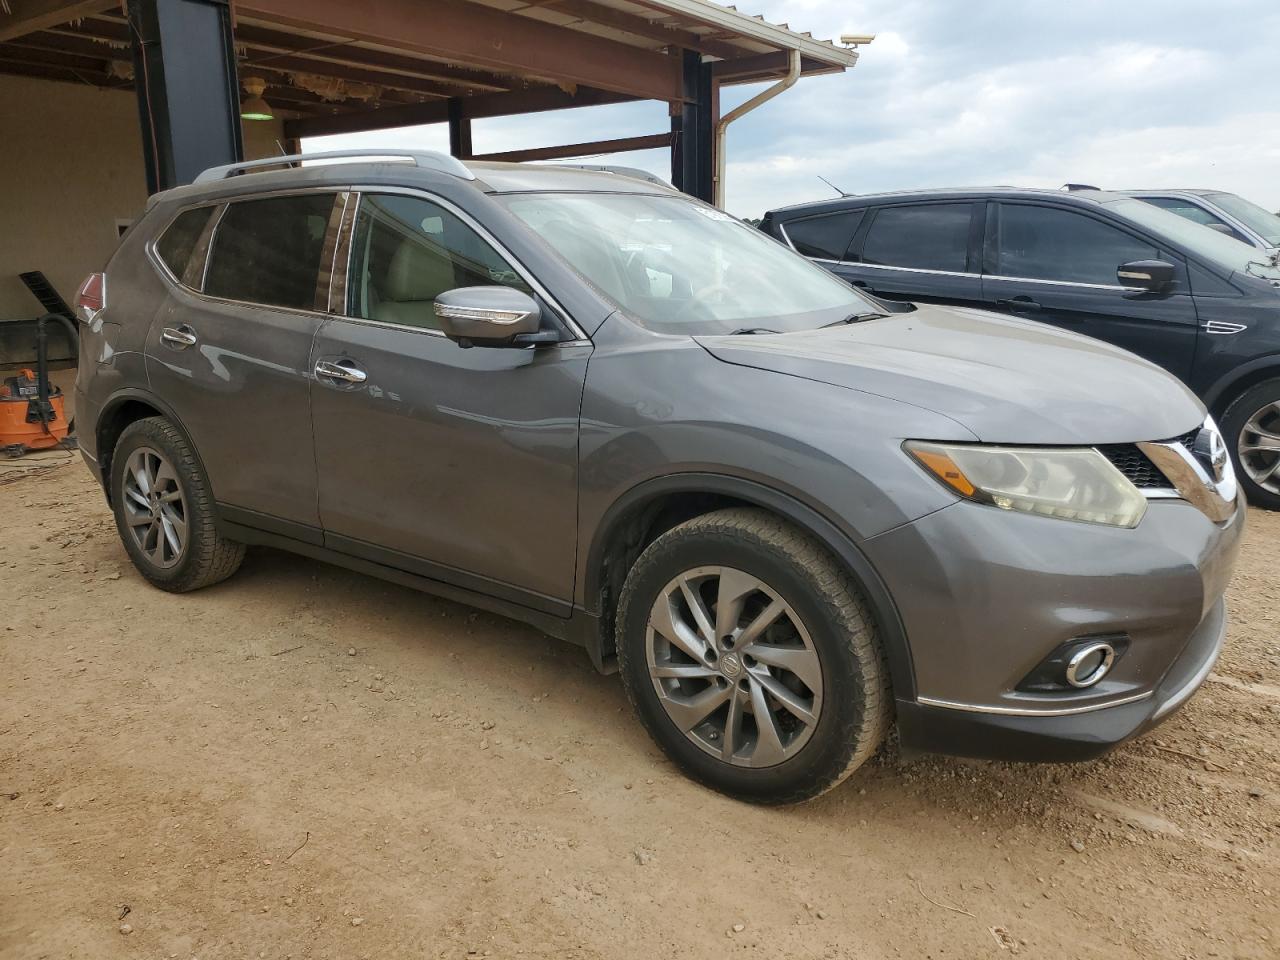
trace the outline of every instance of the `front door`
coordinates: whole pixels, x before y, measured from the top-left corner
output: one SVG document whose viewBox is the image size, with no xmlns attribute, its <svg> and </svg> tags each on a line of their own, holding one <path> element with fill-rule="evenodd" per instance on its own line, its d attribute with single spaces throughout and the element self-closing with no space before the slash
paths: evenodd
<svg viewBox="0 0 1280 960">
<path fill-rule="evenodd" d="M 1197 314 L 1182 261 L 1144 238 L 1102 218 L 1071 209 L 1047 205 L 1004 201 L 994 205 L 988 228 L 983 293 L 990 309 L 1046 323 L 1109 342 L 1149 359 L 1187 382 L 1190 378 L 1198 333 Z M 1127 262 L 1152 259 L 1173 262 L 1179 275 L 1169 290 L 1155 295 L 1120 286 L 1116 268 Z"/>
<path fill-rule="evenodd" d="M 503 284 L 540 296 L 510 262 L 454 209 L 420 196 L 366 194 L 361 197 L 352 240 L 345 315 L 332 318 L 319 330 L 313 354 L 312 416 L 319 477 L 319 506 L 327 546 L 551 612 L 566 612 L 573 593 L 576 535 L 578 422 L 590 345 L 580 342 L 536 348 L 462 348 L 442 335 L 433 311 L 435 296 L 455 287 Z M 540 297 L 545 318 L 554 309 Z"/>
<path fill-rule="evenodd" d="M 152 390 L 170 404 L 194 445 L 224 516 L 306 539 L 319 540 L 315 466 L 310 437 L 310 352 L 324 314 L 316 309 L 317 283 L 325 238 L 335 206 L 334 192 L 310 192 L 235 201 L 213 213 L 200 244 L 208 248 L 207 265 L 198 252 L 153 320 L 146 345 L 146 362 Z M 164 259 L 167 232 L 156 247 Z"/>
</svg>

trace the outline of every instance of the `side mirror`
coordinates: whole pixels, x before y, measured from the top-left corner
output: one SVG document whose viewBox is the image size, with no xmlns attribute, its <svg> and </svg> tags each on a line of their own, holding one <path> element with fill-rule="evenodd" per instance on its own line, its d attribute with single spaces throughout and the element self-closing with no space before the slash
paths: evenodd
<svg viewBox="0 0 1280 960">
<path fill-rule="evenodd" d="M 540 307 L 529 295 L 509 287 L 493 285 L 456 288 L 437 295 L 434 304 L 434 311 L 446 336 L 464 346 L 526 346 L 542 342 Z"/>
<path fill-rule="evenodd" d="M 1223 223 L 1217 222 L 1203 224 L 1210 229 L 1220 233 L 1226 236 L 1235 238 L 1237 233 L 1229 226 Z"/>
<path fill-rule="evenodd" d="M 1128 288 L 1154 293 L 1162 291 L 1174 282 L 1176 273 L 1174 265 L 1164 261 L 1154 260 L 1140 260 L 1122 264 L 1117 269 L 1117 278 L 1121 286 Z"/>
</svg>

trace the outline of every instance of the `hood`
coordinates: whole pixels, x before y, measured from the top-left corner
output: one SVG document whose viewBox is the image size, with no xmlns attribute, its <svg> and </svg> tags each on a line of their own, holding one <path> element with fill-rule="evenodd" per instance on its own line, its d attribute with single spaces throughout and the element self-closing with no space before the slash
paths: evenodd
<svg viewBox="0 0 1280 960">
<path fill-rule="evenodd" d="M 1198 399 L 1172 375 L 1120 348 L 1042 324 L 961 308 L 920 304 L 916 311 L 844 326 L 785 334 L 697 337 L 701 346 L 722 362 L 778 372 L 869 393 L 926 408 L 958 421 L 982 441 L 997 443 L 1093 445 L 1173 438 L 1200 425 L 1206 415 Z"/>
</svg>

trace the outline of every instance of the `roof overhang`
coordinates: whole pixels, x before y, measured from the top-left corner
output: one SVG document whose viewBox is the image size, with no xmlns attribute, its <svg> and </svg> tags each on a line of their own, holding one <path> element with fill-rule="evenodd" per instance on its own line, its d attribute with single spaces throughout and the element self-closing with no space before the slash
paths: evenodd
<svg viewBox="0 0 1280 960">
<path fill-rule="evenodd" d="M 661 100 L 678 106 L 685 96 L 682 74 L 685 50 L 698 53 L 719 84 L 766 82 L 787 75 L 791 50 L 801 53 L 801 75 L 840 72 L 855 64 L 858 52 L 707 0 L 361 0 L 233 0 L 239 77 L 261 77 L 266 83 L 265 98 L 281 112 L 291 137 L 444 121 L 450 112 L 476 118 L 633 100 Z M 133 86 L 129 29 L 118 0 L 5 0 L 0 5 L 0 72 L 113 87 Z"/>
</svg>

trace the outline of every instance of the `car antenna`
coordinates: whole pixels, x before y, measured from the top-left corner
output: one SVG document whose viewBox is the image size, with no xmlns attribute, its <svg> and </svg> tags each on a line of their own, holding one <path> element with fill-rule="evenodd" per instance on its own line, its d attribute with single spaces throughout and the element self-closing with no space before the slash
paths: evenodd
<svg viewBox="0 0 1280 960">
<path fill-rule="evenodd" d="M 826 178 L 820 175 L 815 175 L 828 186 L 839 194 L 843 198 L 853 196 L 853 195 L 842 190 Z"/>
</svg>

